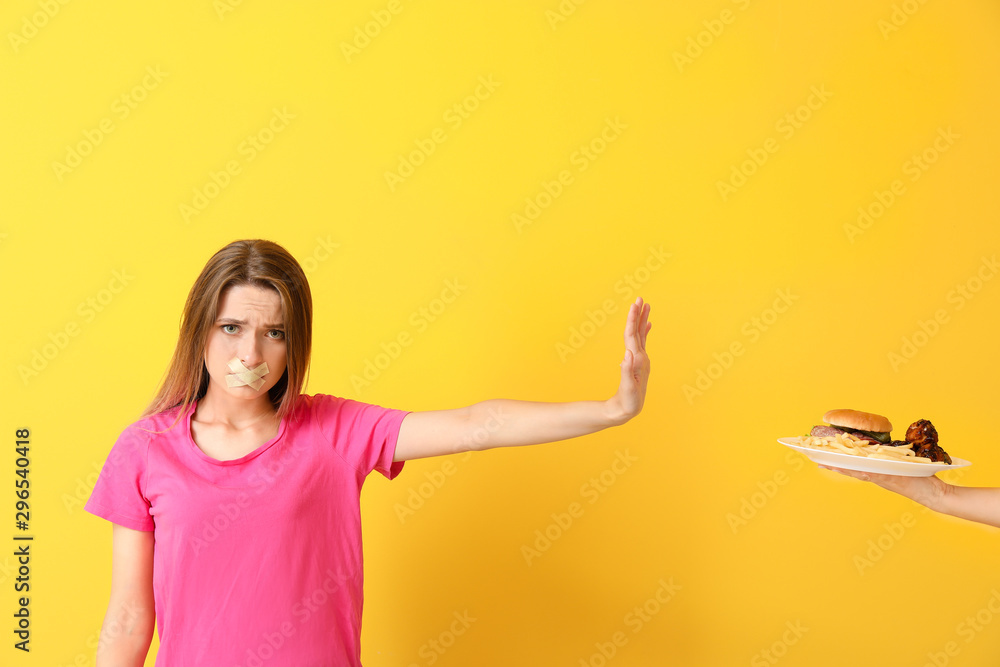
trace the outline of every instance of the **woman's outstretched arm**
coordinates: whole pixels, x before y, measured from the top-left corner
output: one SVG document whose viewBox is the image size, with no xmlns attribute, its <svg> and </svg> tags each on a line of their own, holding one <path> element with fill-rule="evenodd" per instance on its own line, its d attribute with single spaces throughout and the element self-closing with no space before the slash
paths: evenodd
<svg viewBox="0 0 1000 667">
<path fill-rule="evenodd" d="M 630 307 L 624 332 L 625 354 L 621 366 L 621 378 L 617 392 L 610 399 L 552 403 L 524 401 L 508 399 L 492 399 L 462 408 L 411 413 L 405 417 L 400 427 L 394 460 L 401 461 L 474 450 L 537 444 L 572 438 L 624 423 L 639 413 L 644 403 L 650 366 L 646 350 L 646 336 L 652 324 L 648 321 L 649 307 L 640 297 Z"/>
<path fill-rule="evenodd" d="M 909 477 L 853 471 L 825 466 L 820 466 L 863 481 L 869 481 L 888 490 L 895 492 L 937 512 L 993 526 L 1000 527 L 1000 488 L 980 487 L 966 487 L 951 485 L 936 477 Z"/>
</svg>

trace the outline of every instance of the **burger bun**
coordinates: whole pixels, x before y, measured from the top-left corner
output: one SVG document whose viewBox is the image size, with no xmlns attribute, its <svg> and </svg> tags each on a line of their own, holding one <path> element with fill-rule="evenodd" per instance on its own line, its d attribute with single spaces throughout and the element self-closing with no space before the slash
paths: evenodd
<svg viewBox="0 0 1000 667">
<path fill-rule="evenodd" d="M 832 426 L 839 426 L 862 431 L 881 433 L 891 432 L 892 426 L 889 420 L 885 417 L 877 414 L 848 409 L 837 409 L 826 412 L 823 417 L 824 421 Z"/>
</svg>

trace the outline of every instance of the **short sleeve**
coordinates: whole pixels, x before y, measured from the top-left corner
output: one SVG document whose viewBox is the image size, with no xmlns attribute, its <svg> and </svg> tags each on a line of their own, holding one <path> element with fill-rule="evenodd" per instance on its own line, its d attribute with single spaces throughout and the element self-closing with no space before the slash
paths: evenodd
<svg viewBox="0 0 1000 667">
<path fill-rule="evenodd" d="M 332 435 L 334 447 L 347 462 L 365 475 L 375 469 L 389 479 L 393 479 L 403 469 L 403 462 L 393 462 L 400 426 L 408 411 L 385 408 L 377 405 L 323 395 L 315 395 L 317 409 L 324 414 L 323 419 L 332 419 Z"/>
<path fill-rule="evenodd" d="M 143 531 L 154 531 L 154 524 L 150 511 L 150 504 L 144 493 L 150 437 L 147 432 L 134 425 L 126 429 L 119 437 L 103 466 L 94 488 L 84 508 L 88 512 L 128 528 Z"/>
</svg>

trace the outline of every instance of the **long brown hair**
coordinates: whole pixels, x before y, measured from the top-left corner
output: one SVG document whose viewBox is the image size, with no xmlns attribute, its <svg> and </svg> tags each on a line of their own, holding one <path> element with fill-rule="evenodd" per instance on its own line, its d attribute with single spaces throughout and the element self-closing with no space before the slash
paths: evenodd
<svg viewBox="0 0 1000 667">
<path fill-rule="evenodd" d="M 216 320 L 219 300 L 227 288 L 244 285 L 276 290 L 281 299 L 285 333 L 287 363 L 284 375 L 269 391 L 269 397 L 279 419 L 290 413 L 305 385 L 310 359 L 312 323 L 312 306 L 310 288 L 301 266 L 283 247 L 270 241 L 256 239 L 234 241 L 215 253 L 205 266 L 189 292 L 181 320 L 178 342 L 168 369 L 158 392 L 143 414 L 148 416 L 179 406 L 178 420 L 190 405 L 205 396 L 210 379 L 204 361 L 208 336 Z"/>
</svg>

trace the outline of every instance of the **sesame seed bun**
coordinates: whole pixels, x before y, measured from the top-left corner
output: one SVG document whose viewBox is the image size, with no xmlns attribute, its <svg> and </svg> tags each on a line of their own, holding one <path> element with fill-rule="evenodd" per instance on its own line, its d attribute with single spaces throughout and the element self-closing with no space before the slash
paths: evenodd
<svg viewBox="0 0 1000 667">
<path fill-rule="evenodd" d="M 832 426 L 840 426 L 863 431 L 886 433 L 892 431 L 892 425 L 886 417 L 876 414 L 848 409 L 835 409 L 824 414 L 823 420 Z"/>
</svg>

